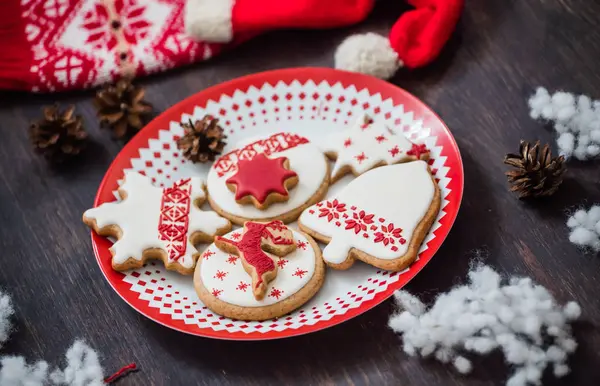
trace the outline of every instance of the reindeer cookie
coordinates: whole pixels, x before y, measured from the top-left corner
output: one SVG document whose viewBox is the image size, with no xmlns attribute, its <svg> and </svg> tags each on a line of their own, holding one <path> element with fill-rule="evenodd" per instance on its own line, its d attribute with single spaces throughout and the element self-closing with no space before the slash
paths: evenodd
<svg viewBox="0 0 600 386">
<path fill-rule="evenodd" d="M 280 220 L 286 223 L 295 221 L 304 209 L 322 199 L 325 195 L 329 186 L 329 167 L 327 159 L 319 148 L 300 135 L 286 132 L 282 132 L 254 140 L 223 155 L 212 165 L 207 178 L 207 190 L 209 194 L 209 203 L 216 212 L 237 224 L 242 225 L 247 221 L 265 221 Z"/>
<path fill-rule="evenodd" d="M 251 320 L 265 320 L 285 315 L 304 304 L 316 294 L 324 282 L 325 268 L 319 248 L 312 238 L 286 226 L 280 220 L 263 223 L 249 221 L 244 224 L 244 228 L 216 238 L 214 244 L 210 245 L 199 260 L 194 276 L 194 283 L 197 294 L 204 304 L 214 312 L 234 319 Z"/>
<path fill-rule="evenodd" d="M 112 256 L 112 268 L 118 271 L 142 267 L 146 259 L 161 259 L 168 270 L 173 270 L 190 275 L 193 271 L 199 254 L 195 248 L 195 244 L 212 242 L 215 235 L 224 234 L 232 228 L 230 222 L 213 212 L 202 211 L 198 208 L 205 200 L 202 180 L 198 178 L 188 178 L 177 181 L 171 187 L 163 189 L 155 187 L 147 177 L 130 171 L 118 191 L 122 201 L 105 203 L 95 208 L 87 210 L 83 215 L 83 222 L 100 235 L 113 237 L 118 239 L 110 249 Z"/>
</svg>

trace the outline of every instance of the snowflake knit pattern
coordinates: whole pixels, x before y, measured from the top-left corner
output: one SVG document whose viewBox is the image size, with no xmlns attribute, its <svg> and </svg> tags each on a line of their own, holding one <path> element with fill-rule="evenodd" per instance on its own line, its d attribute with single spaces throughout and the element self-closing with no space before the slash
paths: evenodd
<svg viewBox="0 0 600 386">
<path fill-rule="evenodd" d="M 208 59 L 220 52 L 223 45 L 193 41 L 184 31 L 183 17 L 186 0 L 158 0 L 154 1 L 130 0 L 11 0 L 0 6 L 0 24 L 7 30 L 2 32 L 3 49 L 0 53 L 0 88 L 45 92 L 93 87 L 125 75 L 144 75 Z"/>
<path fill-rule="evenodd" d="M 515 370 L 507 381 L 506 386 L 539 385 L 545 368 L 552 364 L 554 376 L 561 377 L 569 373 L 570 369 L 566 363 L 568 355 L 574 352 L 577 346 L 571 332 L 570 322 L 578 318 L 581 313 L 580 305 L 572 301 L 561 307 L 545 287 L 533 283 L 530 278 L 512 277 L 504 284 L 501 276 L 489 266 L 480 265 L 475 267 L 468 273 L 469 283 L 439 295 L 435 302 L 429 309 L 416 297 L 404 291 L 399 291 L 393 294 L 398 304 L 403 310 L 393 315 L 389 321 L 389 328 L 402 335 L 404 352 L 412 356 L 420 355 L 424 357 L 432 355 L 442 363 L 452 363 L 459 372 L 465 374 L 471 372 L 473 363 L 463 355 L 470 353 L 484 355 L 500 349 L 506 361 Z"/>
</svg>

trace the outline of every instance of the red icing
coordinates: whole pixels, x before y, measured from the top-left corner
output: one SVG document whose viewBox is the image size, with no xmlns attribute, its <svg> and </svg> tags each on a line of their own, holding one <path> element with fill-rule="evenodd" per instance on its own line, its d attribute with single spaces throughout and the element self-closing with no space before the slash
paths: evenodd
<svg viewBox="0 0 600 386">
<path fill-rule="evenodd" d="M 262 153 L 268 155 L 296 147 L 300 145 L 310 143 L 307 139 L 296 134 L 286 133 L 277 133 L 265 139 L 257 141 L 247 145 L 243 148 L 234 150 L 222 156 L 213 164 L 213 168 L 217 171 L 219 177 L 223 177 L 227 173 L 238 170 L 238 162 L 241 160 L 249 160 L 253 158 L 258 154 Z"/>
<path fill-rule="evenodd" d="M 282 157 L 271 159 L 261 153 L 250 160 L 243 160 L 238 163 L 238 172 L 225 181 L 228 184 L 232 184 L 236 186 L 236 192 L 235 199 L 239 200 L 248 195 L 253 196 L 259 203 L 263 204 L 270 193 L 278 193 L 285 196 L 289 195 L 284 184 L 287 179 L 298 175 L 294 172 L 283 167 L 288 158 Z"/>
<path fill-rule="evenodd" d="M 258 287 L 263 281 L 263 275 L 275 269 L 275 263 L 262 249 L 262 238 L 267 238 L 277 245 L 288 245 L 293 244 L 293 240 L 284 239 L 281 237 L 274 237 L 269 228 L 276 230 L 286 229 L 285 225 L 280 221 L 273 221 L 265 224 L 252 222 L 246 222 L 245 227 L 245 231 L 239 241 L 230 240 L 223 237 L 217 236 L 217 240 L 223 241 L 234 246 L 239 250 L 240 254 L 247 263 L 255 269 L 258 279 L 255 287 Z"/>
<path fill-rule="evenodd" d="M 359 163 L 359 164 L 368 159 L 364 152 L 363 152 L 358 155 L 354 157 Z"/>
<path fill-rule="evenodd" d="M 166 250 L 170 260 L 176 261 L 185 254 L 187 246 L 187 238 L 191 200 L 191 189 L 192 191 L 191 178 L 178 181 L 171 187 L 163 190 L 162 196 L 158 229 L 159 239 L 166 242 Z"/>
<path fill-rule="evenodd" d="M 319 220 L 334 224 L 338 227 L 342 226 L 340 219 L 345 222 L 344 229 L 356 236 L 372 240 L 375 244 L 379 243 L 395 252 L 398 250 L 397 244 L 403 245 L 408 241 L 402 236 L 403 229 L 396 226 L 382 217 L 375 217 L 375 214 L 370 214 L 353 205 L 347 208 L 347 204 L 342 202 L 337 199 L 318 202 L 315 206 L 319 207 L 319 214 L 313 210 L 308 211 L 311 215 L 316 216 Z M 297 247 L 302 248 L 299 240 Z"/>
<path fill-rule="evenodd" d="M 429 151 L 424 144 L 416 145 L 418 144 L 413 144 L 411 149 L 407 152 L 407 155 L 413 155 L 418 159 L 420 159 L 421 155 L 429 152 Z"/>
</svg>

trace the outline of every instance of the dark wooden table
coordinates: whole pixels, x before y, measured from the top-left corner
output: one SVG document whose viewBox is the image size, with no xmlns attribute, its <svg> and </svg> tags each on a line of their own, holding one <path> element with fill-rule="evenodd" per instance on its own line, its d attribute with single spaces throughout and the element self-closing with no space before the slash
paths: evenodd
<svg viewBox="0 0 600 386">
<path fill-rule="evenodd" d="M 191 337 L 160 326 L 133 311 L 107 284 L 93 258 L 88 229 L 81 223 L 81 213 L 91 205 L 101 178 L 122 146 L 96 126 L 90 91 L 50 95 L 0 94 L 0 234 L 1 258 L 0 285 L 14 297 L 17 330 L 3 351 L 57 362 L 75 338 L 83 337 L 103 354 L 102 363 L 107 373 L 135 360 L 142 370 L 121 381 L 122 385 L 266 384 L 443 385 L 501 385 L 508 375 L 498 355 L 476 362 L 477 370 L 467 378 L 437 363 L 410 358 L 402 352 L 399 339 L 385 326 L 393 307 L 390 301 L 340 326 L 306 336 L 269 342 L 230 342 Z M 528 275 L 551 290 L 560 301 L 575 299 L 583 306 L 583 321 L 574 329 L 581 345 L 571 362 L 573 374 L 558 382 L 547 376 L 546 385 L 600 385 L 600 334 L 596 322 L 600 317 L 600 258 L 584 254 L 567 241 L 566 210 L 600 201 L 599 163 L 571 163 L 566 182 L 554 198 L 534 203 L 522 203 L 507 191 L 502 160 L 505 153 L 517 150 L 520 138 L 554 142 L 553 132 L 528 117 L 527 99 L 537 85 L 583 93 L 600 99 L 600 2 L 591 0 L 468 0 L 459 30 L 438 61 L 427 69 L 399 74 L 392 82 L 412 92 L 438 112 L 452 130 L 462 152 L 465 170 L 465 196 L 456 224 L 435 258 L 406 288 L 428 299 L 462 281 L 474 255 L 480 254 L 487 263 L 508 274 Z M 370 19 L 358 27 L 324 32 L 294 31 L 273 33 L 258 38 L 210 62 L 140 80 L 147 87 L 149 100 L 161 111 L 184 98 L 219 82 L 258 71 L 295 66 L 331 66 L 334 49 L 347 34 L 362 31 L 386 31 L 405 7 L 401 1 L 380 1 Z M 27 135 L 28 121 L 40 115 L 41 106 L 57 101 L 74 104 L 87 121 L 94 145 L 79 163 L 63 170 L 53 170 L 31 151 Z"/>
</svg>

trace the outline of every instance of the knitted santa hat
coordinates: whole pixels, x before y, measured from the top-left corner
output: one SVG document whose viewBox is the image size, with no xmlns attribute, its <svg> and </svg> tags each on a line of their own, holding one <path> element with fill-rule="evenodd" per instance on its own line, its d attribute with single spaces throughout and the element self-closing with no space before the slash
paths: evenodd
<svg viewBox="0 0 600 386">
<path fill-rule="evenodd" d="M 288 0 L 284 1 L 262 0 L 187 0 L 185 15 L 185 24 L 186 32 L 196 39 L 211 42 L 228 42 L 241 34 L 255 33 L 282 28 L 329 28 L 345 26 L 357 23 L 365 19 L 373 7 L 375 0 Z M 382 78 L 390 78 L 400 67 L 417 68 L 430 63 L 439 53 L 454 29 L 463 6 L 463 0 L 405 0 L 415 8 L 404 13 L 393 26 L 388 38 L 372 33 L 349 36 L 338 48 L 335 55 L 335 64 L 336 68 L 365 73 Z"/>
</svg>

